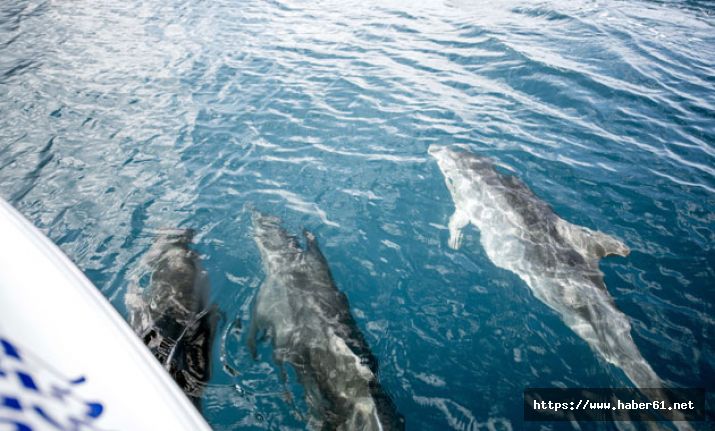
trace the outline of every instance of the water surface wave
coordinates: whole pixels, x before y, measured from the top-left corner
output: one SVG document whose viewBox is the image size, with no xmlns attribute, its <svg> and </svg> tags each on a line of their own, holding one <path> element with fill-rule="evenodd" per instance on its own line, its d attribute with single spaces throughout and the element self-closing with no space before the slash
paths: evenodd
<svg viewBox="0 0 715 431">
<path fill-rule="evenodd" d="M 223 311 L 213 380 L 205 395 L 204 414 L 215 429 L 303 427 L 301 389 L 291 374 L 284 385 L 266 347 L 258 363 L 246 352 L 244 330 L 250 318 L 250 303 L 263 277 L 245 209 L 247 203 L 281 216 L 292 231 L 308 228 L 317 234 L 339 287 L 347 293 L 357 321 L 381 363 L 381 379 L 412 429 L 540 429 L 521 420 L 522 389 L 527 386 L 630 386 L 622 372 L 604 363 L 512 274 L 494 267 L 481 248 L 478 231 L 468 228 L 461 251 L 448 249 L 446 225 L 453 206 L 438 168 L 425 154 L 429 144 L 465 144 L 510 168 L 564 219 L 620 237 L 633 249 L 629 257 L 603 260 L 607 285 L 619 308 L 632 319 L 634 341 L 658 374 L 671 385 L 714 388 L 715 376 L 715 267 L 715 18 L 708 2 L 582 0 L 571 2 L 366 1 L 362 2 L 131 0 L 126 2 L 10 0 L 0 4 L 0 193 L 56 241 L 122 313 L 125 292 L 157 229 L 180 226 L 197 228 L 196 244 L 211 278 L 214 298 Z M 611 424 L 581 424 L 582 429 L 613 429 Z"/>
</svg>

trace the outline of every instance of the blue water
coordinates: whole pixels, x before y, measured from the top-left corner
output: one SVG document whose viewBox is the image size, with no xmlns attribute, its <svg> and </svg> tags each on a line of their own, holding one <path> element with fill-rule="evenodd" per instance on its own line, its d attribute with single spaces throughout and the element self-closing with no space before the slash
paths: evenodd
<svg viewBox="0 0 715 431">
<path fill-rule="evenodd" d="M 215 429 L 303 429 L 298 413 L 306 406 L 292 374 L 284 385 L 266 347 L 260 361 L 253 361 L 244 346 L 252 299 L 264 276 L 245 204 L 281 216 L 290 230 L 310 229 L 318 236 L 338 286 L 348 295 L 355 318 L 380 362 L 381 380 L 413 430 L 569 429 L 573 428 L 522 422 L 522 390 L 528 386 L 632 386 L 620 370 L 605 363 L 513 274 L 495 267 L 479 244 L 479 232 L 469 227 L 460 251 L 448 249 L 446 225 L 453 206 L 440 171 L 425 151 L 430 144 L 464 143 L 506 164 L 564 219 L 622 238 L 632 249 L 631 256 L 602 260 L 606 283 L 619 308 L 631 318 L 635 342 L 658 374 L 671 386 L 715 388 L 715 9 L 710 2 L 580 0 L 565 2 L 368 1 L 353 2 L 277 0 L 63 1 L 5 0 L 0 3 L 0 193 L 58 244 L 124 314 L 124 295 L 157 228 L 188 226 L 198 230 L 196 243 L 224 316 L 218 329 L 213 378 L 205 394 L 203 413 Z M 612 424 L 581 424 L 581 429 L 615 429 Z M 297 407 L 289 407 L 286 392 L 292 393 Z"/>
</svg>

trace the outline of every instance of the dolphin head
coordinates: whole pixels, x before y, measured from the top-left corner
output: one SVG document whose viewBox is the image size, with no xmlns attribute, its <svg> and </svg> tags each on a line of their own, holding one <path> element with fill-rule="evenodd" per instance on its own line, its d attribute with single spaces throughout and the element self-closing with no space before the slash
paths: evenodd
<svg viewBox="0 0 715 431">
<path fill-rule="evenodd" d="M 195 234 L 195 230 L 191 228 L 161 228 L 156 231 L 157 239 L 160 240 L 175 242 L 189 243 L 192 241 Z"/>
<path fill-rule="evenodd" d="M 453 151 L 449 146 L 432 144 L 428 147 L 428 151 L 429 155 L 435 158 L 440 168 L 447 167 L 454 167 L 456 163 L 456 156 Z"/>
<path fill-rule="evenodd" d="M 458 160 L 459 160 L 457 152 L 448 146 L 434 145 L 429 145 L 428 152 L 437 162 L 439 169 L 443 174 L 448 187 L 451 187 L 456 175 L 459 171 Z"/>
<path fill-rule="evenodd" d="M 257 245 L 262 257 L 262 261 L 269 267 L 279 267 L 303 252 L 296 238 L 288 233 L 281 225 L 281 220 L 277 217 L 261 213 L 254 209 L 252 214 L 253 238 Z"/>
<path fill-rule="evenodd" d="M 477 174 L 481 176 L 490 176 L 494 174 L 494 163 L 490 158 L 473 154 L 467 147 L 458 144 L 449 146 L 448 145 L 429 145 L 428 152 L 437 162 L 440 169 L 448 180 L 454 180 L 456 175 L 468 175 Z"/>
<path fill-rule="evenodd" d="M 190 252 L 189 245 L 191 244 L 194 234 L 194 229 L 170 228 L 161 228 L 153 232 L 153 241 L 150 248 L 142 258 L 142 266 L 145 268 L 155 268 L 159 262 L 165 259 L 165 255 L 177 252 L 183 253 L 188 255 Z"/>
</svg>

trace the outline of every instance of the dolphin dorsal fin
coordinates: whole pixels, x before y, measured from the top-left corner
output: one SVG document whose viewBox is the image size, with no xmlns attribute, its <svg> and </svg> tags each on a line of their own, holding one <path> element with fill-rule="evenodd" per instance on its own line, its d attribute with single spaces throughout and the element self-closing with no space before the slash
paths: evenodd
<svg viewBox="0 0 715 431">
<path fill-rule="evenodd" d="M 630 253 L 630 249 L 620 240 L 610 235 L 581 226 L 572 224 L 560 218 L 556 225 L 559 232 L 564 239 L 568 241 L 585 256 L 597 260 L 605 256 L 612 255 L 616 255 L 624 257 Z"/>
</svg>

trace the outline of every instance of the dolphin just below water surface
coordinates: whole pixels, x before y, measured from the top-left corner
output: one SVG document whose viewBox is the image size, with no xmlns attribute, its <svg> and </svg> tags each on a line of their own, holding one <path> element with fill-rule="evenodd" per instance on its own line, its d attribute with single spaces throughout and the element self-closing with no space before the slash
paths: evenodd
<svg viewBox="0 0 715 431">
<path fill-rule="evenodd" d="M 295 237 L 288 234 L 280 225 L 280 219 L 253 211 L 253 235 L 261 255 L 266 278 L 258 290 L 255 300 L 248 342 L 252 353 L 256 357 L 256 338 L 259 332 L 265 332 L 272 342 L 274 359 L 281 365 L 286 361 L 291 364 L 305 390 L 305 395 L 311 414 L 308 424 L 310 429 L 343 430 L 383 430 L 404 429 L 404 421 L 391 400 L 379 384 L 377 376 L 377 362 L 350 312 L 347 298 L 335 285 L 326 260 L 318 247 L 315 236 L 305 231 L 306 248 L 301 247 Z"/>
<path fill-rule="evenodd" d="M 515 177 L 498 172 L 490 159 L 453 147 L 431 145 L 428 151 L 437 161 L 455 205 L 455 211 L 449 222 L 449 247 L 459 249 L 462 236 L 461 230 L 470 222 L 479 229 L 484 250 L 496 266 L 516 273 L 529 287 L 536 297 L 558 313 L 564 322 L 608 362 L 619 367 L 636 386 L 642 388 L 661 388 L 662 382 L 641 354 L 633 341 L 629 319 L 615 305 L 605 286 L 598 260 L 607 255 L 628 256 L 629 248 L 619 240 L 603 233 L 569 223 L 556 215 L 550 206 L 540 199 L 522 182 Z"/>
<path fill-rule="evenodd" d="M 498 172 L 489 158 L 479 156 L 458 147 L 431 145 L 427 151 L 437 161 L 453 200 L 456 209 L 449 222 L 449 246 L 456 250 L 461 246 L 462 230 L 470 222 L 479 229 L 482 244 L 487 255 L 496 266 L 514 272 L 528 285 L 535 297 L 557 312 L 564 322 L 608 362 L 620 368 L 632 382 L 652 399 L 667 399 L 662 391 L 662 382 L 641 354 L 632 337 L 629 318 L 617 308 L 604 283 L 599 264 L 601 258 L 608 255 L 628 256 L 630 249 L 619 240 L 606 234 L 567 222 L 559 217 L 548 204 L 538 198 L 525 184 L 515 177 Z M 674 414 L 678 430 L 692 430 L 679 414 Z"/>
<path fill-rule="evenodd" d="M 217 313 L 215 307 L 209 305 L 209 284 L 205 273 L 201 268 L 197 254 L 188 247 L 194 233 L 190 230 L 163 230 L 142 260 L 151 270 L 151 278 L 148 286 L 142 292 L 137 285 L 131 286 L 125 300 L 130 317 L 130 324 L 160 362 L 198 408 L 202 391 L 210 376 L 210 359 Z"/>
</svg>

